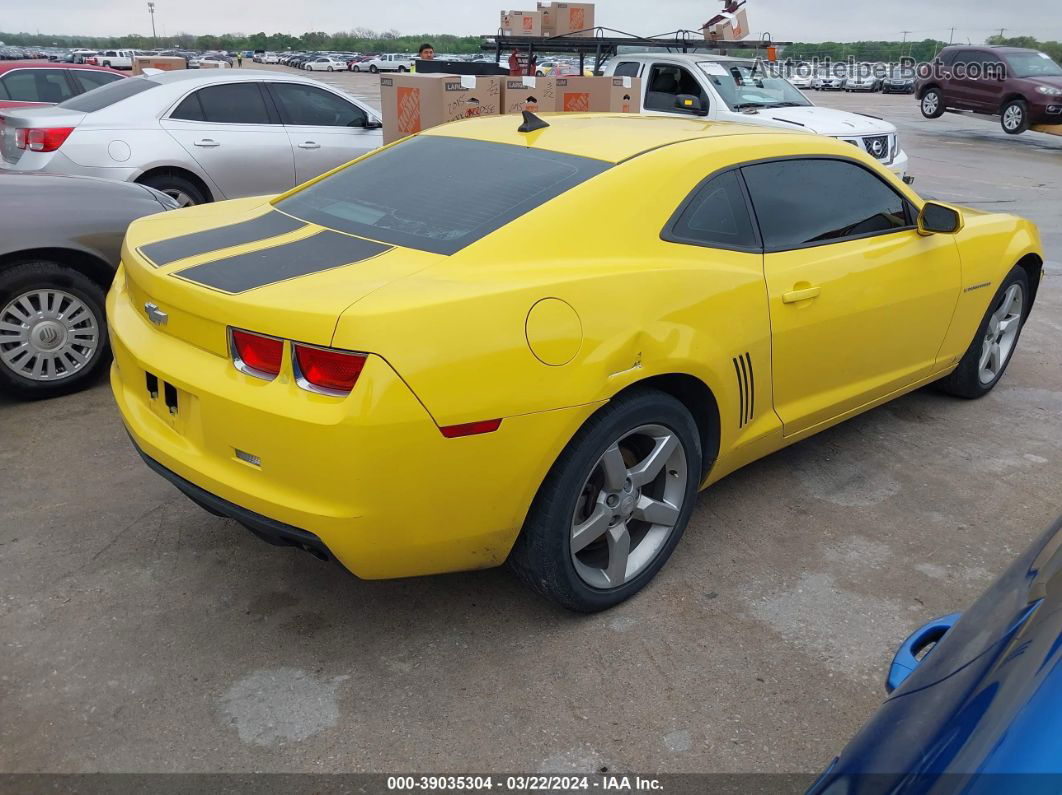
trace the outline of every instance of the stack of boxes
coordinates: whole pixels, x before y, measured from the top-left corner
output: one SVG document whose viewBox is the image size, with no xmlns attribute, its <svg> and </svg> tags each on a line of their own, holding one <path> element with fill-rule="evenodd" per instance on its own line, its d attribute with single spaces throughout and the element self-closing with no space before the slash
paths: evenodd
<svg viewBox="0 0 1062 795">
<path fill-rule="evenodd" d="M 385 144 L 443 123 L 472 117 L 523 112 L 597 112 L 636 113 L 640 111 L 641 82 L 639 78 L 606 76 L 522 77 L 480 76 L 424 73 L 381 76 L 381 103 Z M 536 11 L 502 11 L 500 28 L 503 36 L 555 36 L 578 35 L 594 26 L 594 5 L 590 3 L 539 3 Z"/>
<path fill-rule="evenodd" d="M 536 11 L 501 11 L 500 28 L 502 35 L 507 37 L 520 36 L 547 37 L 575 35 L 595 28 L 594 3 L 546 3 L 538 2 Z"/>
</svg>

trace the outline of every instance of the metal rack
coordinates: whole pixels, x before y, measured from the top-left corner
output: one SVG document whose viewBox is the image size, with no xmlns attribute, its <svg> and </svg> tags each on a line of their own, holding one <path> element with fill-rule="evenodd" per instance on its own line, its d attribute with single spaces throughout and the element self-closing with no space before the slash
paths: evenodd
<svg viewBox="0 0 1062 795">
<path fill-rule="evenodd" d="M 593 54 L 595 74 L 606 58 L 617 55 L 620 47 L 634 47 L 640 49 L 661 49 L 686 53 L 702 51 L 726 55 L 735 50 L 747 53 L 775 48 L 777 52 L 793 42 L 773 41 L 768 33 L 756 41 L 728 41 L 712 42 L 704 39 L 701 31 L 679 30 L 647 37 L 643 37 L 604 27 L 595 27 L 570 35 L 549 37 L 507 36 L 497 35 L 485 37 L 480 49 L 487 51 L 494 50 L 499 61 L 504 52 L 518 51 L 530 58 L 537 53 L 558 53 L 578 55 L 580 74 L 585 67 L 585 56 Z"/>
</svg>

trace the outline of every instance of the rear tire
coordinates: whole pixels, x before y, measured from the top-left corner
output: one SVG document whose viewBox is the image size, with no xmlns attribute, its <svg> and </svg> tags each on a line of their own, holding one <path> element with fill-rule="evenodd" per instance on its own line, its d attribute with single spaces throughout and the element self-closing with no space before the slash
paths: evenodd
<svg viewBox="0 0 1062 795">
<path fill-rule="evenodd" d="M 647 388 L 617 397 L 592 416 L 569 442 L 542 484 L 508 560 L 509 567 L 537 593 L 571 610 L 588 613 L 607 609 L 633 596 L 650 581 L 665 563 L 678 543 L 692 513 L 702 473 L 702 450 L 697 425 L 684 405 L 670 395 Z"/>
<path fill-rule="evenodd" d="M 209 200 L 200 187 L 187 178 L 177 174 L 160 173 L 141 180 L 140 183 L 156 189 L 170 196 L 176 200 L 181 208 L 205 203 Z"/>
<path fill-rule="evenodd" d="M 924 117 L 928 119 L 936 119 L 941 117 L 945 111 L 944 99 L 941 91 L 937 88 L 930 88 L 924 93 L 920 102 L 920 109 Z"/>
<path fill-rule="evenodd" d="M 1001 125 L 1004 132 L 1013 135 L 1022 134 L 1030 128 L 1030 121 L 1027 101 L 1020 99 L 1015 99 L 1005 104 L 1001 112 Z"/>
<path fill-rule="evenodd" d="M 26 260 L 0 272 L 0 391 L 25 399 L 50 398 L 78 391 L 92 384 L 111 359 L 106 323 L 104 288 L 80 272 L 61 263 L 47 260 Z M 10 331 L 13 326 L 22 326 L 22 333 Z M 41 371 L 35 373 L 37 362 L 41 362 Z"/>
<path fill-rule="evenodd" d="M 1002 282 L 991 302 L 972 342 L 956 369 L 949 376 L 936 383 L 940 390 L 952 395 L 968 399 L 976 399 L 988 394 L 1001 379 L 1016 349 L 1025 320 L 1028 315 L 1031 294 L 1027 272 L 1020 266 L 1015 266 Z"/>
</svg>

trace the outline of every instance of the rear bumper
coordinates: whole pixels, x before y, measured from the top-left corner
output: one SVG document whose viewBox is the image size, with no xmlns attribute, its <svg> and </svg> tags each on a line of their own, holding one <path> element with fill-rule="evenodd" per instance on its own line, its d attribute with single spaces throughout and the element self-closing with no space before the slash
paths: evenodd
<svg viewBox="0 0 1062 795">
<path fill-rule="evenodd" d="M 269 537 L 318 549 L 314 536 L 326 552 L 362 579 L 379 579 L 492 567 L 505 561 L 540 483 L 569 439 L 598 405 L 593 404 L 504 418 L 498 432 L 461 438 L 445 439 L 428 411 L 383 358 L 370 355 L 355 390 L 343 399 L 302 390 L 286 369 L 271 383 L 237 371 L 228 356 L 190 343 L 150 324 L 141 309 L 133 305 L 123 269 L 119 269 L 107 299 L 113 358 L 110 386 L 132 441 L 158 472 L 207 509 L 235 519 Z M 145 386 L 148 373 L 159 379 L 154 398 Z M 165 386 L 169 385 L 177 410 L 168 410 Z"/>
</svg>

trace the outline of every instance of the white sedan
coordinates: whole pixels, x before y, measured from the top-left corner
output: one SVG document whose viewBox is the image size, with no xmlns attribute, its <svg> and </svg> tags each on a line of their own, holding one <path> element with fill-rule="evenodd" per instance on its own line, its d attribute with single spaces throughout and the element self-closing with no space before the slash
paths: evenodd
<svg viewBox="0 0 1062 795">
<path fill-rule="evenodd" d="M 338 59 L 327 56 L 319 56 L 304 63 L 302 68 L 311 71 L 325 71 L 330 72 L 346 70 L 346 62 Z"/>
</svg>

